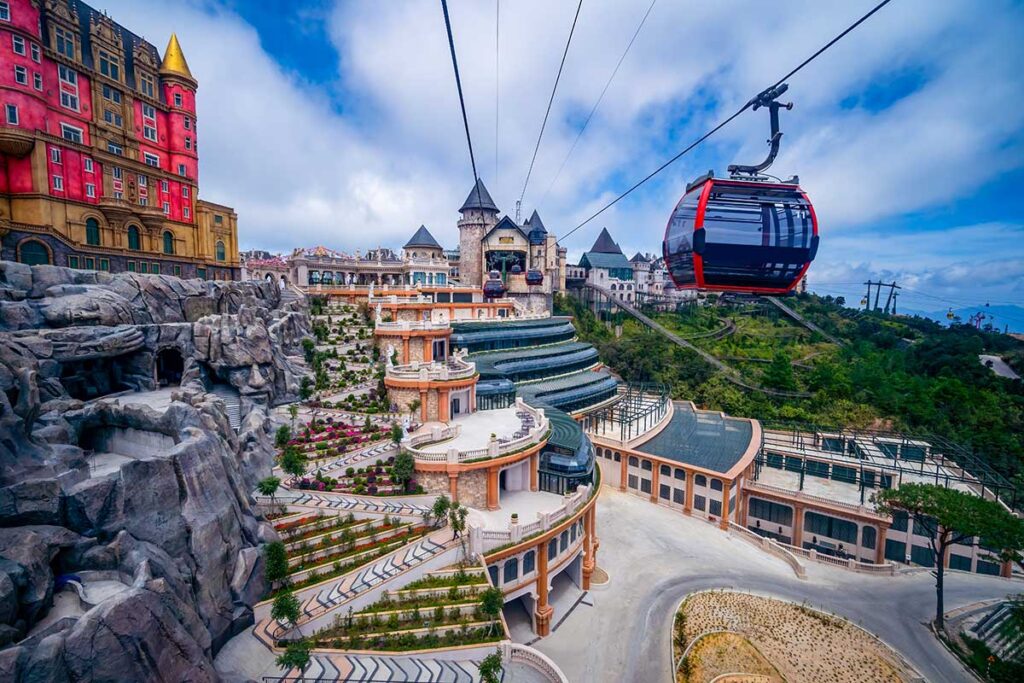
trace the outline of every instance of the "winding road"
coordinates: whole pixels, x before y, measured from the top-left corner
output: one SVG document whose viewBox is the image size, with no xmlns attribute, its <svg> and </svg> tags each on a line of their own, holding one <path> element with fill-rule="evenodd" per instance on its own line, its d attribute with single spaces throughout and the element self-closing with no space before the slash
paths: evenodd
<svg viewBox="0 0 1024 683">
<path fill-rule="evenodd" d="M 926 570 L 881 577 L 858 574 L 830 566 L 808 563 L 806 580 L 798 580 L 787 565 L 736 536 L 723 533 L 716 526 L 605 486 L 598 506 L 597 531 L 600 542 L 598 563 L 611 577 L 610 583 L 589 592 L 588 598 L 564 620 L 551 636 L 532 645 L 549 656 L 563 669 L 570 681 L 641 681 L 655 683 L 672 681 L 670 642 L 672 617 L 680 601 L 690 592 L 712 588 L 730 588 L 801 602 L 842 616 L 864 627 L 900 652 L 929 682 L 942 683 L 974 680 L 931 634 L 925 625 L 934 611 L 933 576 Z M 947 575 L 946 609 L 1024 590 L 1019 581 L 953 572 Z"/>
</svg>

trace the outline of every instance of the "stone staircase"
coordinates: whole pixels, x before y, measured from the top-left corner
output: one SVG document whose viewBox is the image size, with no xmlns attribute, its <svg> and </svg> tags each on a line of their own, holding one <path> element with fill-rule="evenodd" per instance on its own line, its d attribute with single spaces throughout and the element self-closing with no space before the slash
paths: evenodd
<svg viewBox="0 0 1024 683">
<path fill-rule="evenodd" d="M 370 497 L 350 497 L 342 495 L 298 490 L 283 494 L 279 493 L 276 497 L 276 502 L 289 505 L 340 511 L 362 511 L 394 515 L 421 515 L 430 509 L 428 505 L 384 498 L 377 499 Z M 270 503 L 269 497 L 256 496 L 258 501 Z"/>
<path fill-rule="evenodd" d="M 292 669 L 279 676 L 263 676 L 263 682 L 285 683 L 299 680 L 307 682 L 318 682 L 339 681 L 355 683 L 411 682 L 424 683 L 474 683 L 480 680 L 475 661 L 451 661 L 422 656 L 411 656 L 405 657 L 337 654 L 312 654 L 305 672 Z"/>
<path fill-rule="evenodd" d="M 241 423 L 241 399 L 237 390 L 233 387 L 227 384 L 221 383 L 214 383 L 209 393 L 213 394 L 222 400 L 225 405 L 225 412 L 231 427 L 237 432 Z"/>
</svg>

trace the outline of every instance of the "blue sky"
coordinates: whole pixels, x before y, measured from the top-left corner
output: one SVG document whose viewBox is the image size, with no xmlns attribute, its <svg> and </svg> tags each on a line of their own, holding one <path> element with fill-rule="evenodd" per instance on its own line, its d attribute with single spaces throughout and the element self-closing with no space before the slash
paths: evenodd
<svg viewBox="0 0 1024 683">
<path fill-rule="evenodd" d="M 239 210 L 241 246 L 283 251 L 316 244 L 352 251 L 382 245 L 397 247 L 423 222 L 444 245 L 455 246 L 457 209 L 472 183 L 439 2 L 432 0 L 259 0 L 106 0 L 110 15 L 163 48 L 171 29 L 177 32 L 200 87 L 201 195 Z M 990 0 L 982 13 L 970 0 L 896 0 L 789 82 L 795 110 L 783 113 L 783 150 L 773 169 L 777 175 L 799 174 L 818 211 L 823 243 L 809 280 L 817 291 L 858 295 L 866 278 L 898 279 L 910 289 L 901 303 L 911 309 L 932 310 L 956 303 L 1024 303 L 1024 71 L 1024 8 L 1020 2 Z M 648 6 L 647 0 L 586 0 L 524 204 L 524 216 L 537 207 L 550 231 L 564 234 L 868 10 L 875 2 L 825 3 L 797 0 L 774 4 L 772 14 L 732 3 L 659 0 L 598 111 L 555 184 L 551 184 L 581 124 Z M 499 72 L 495 63 L 495 1 L 449 0 L 479 171 L 502 210 L 514 212 L 576 3 L 572 0 L 501 2 Z M 749 113 L 567 240 L 571 258 L 581 254 L 605 225 L 626 251 L 658 251 L 667 217 L 687 181 L 707 170 L 762 158 L 768 117 Z"/>
</svg>

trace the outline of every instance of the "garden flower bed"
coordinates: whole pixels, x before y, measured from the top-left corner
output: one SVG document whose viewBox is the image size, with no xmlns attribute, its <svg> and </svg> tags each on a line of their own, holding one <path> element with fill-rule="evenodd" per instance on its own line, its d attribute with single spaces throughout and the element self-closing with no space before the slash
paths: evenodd
<svg viewBox="0 0 1024 683">
<path fill-rule="evenodd" d="M 410 534 L 396 536 L 390 539 L 373 543 L 363 550 L 355 551 L 347 557 L 343 563 L 340 559 L 291 572 L 286 583 L 267 595 L 265 599 L 271 599 L 286 589 L 296 591 L 346 574 L 376 560 L 425 535 L 430 530 L 416 527 Z M 317 571 L 326 564 L 330 565 L 326 571 Z"/>
<path fill-rule="evenodd" d="M 427 596 L 393 599 L 389 593 L 373 604 L 357 612 L 350 611 L 347 615 L 336 615 L 332 625 L 316 633 L 314 639 L 318 646 L 342 649 L 364 649 L 382 651 L 407 651 L 492 642 L 503 637 L 503 630 L 499 621 L 488 618 L 483 611 L 481 599 L 476 593 L 466 595 L 453 585 L 449 593 L 439 596 Z"/>
<path fill-rule="evenodd" d="M 346 548 L 342 553 L 366 547 L 373 542 L 395 537 L 395 532 L 388 536 L 381 536 L 390 532 L 407 531 L 412 527 L 411 523 L 399 524 L 389 520 L 385 523 L 377 524 L 372 523 L 354 532 L 350 528 L 338 533 L 321 535 L 315 543 L 313 539 L 289 545 L 287 549 L 289 553 L 289 564 L 301 568 L 306 568 L 320 564 L 322 560 L 339 558 L 339 548 Z"/>
<path fill-rule="evenodd" d="M 293 573 L 315 569 L 341 561 L 372 550 L 376 547 L 401 540 L 403 544 L 412 541 L 422 528 L 409 525 L 398 526 L 395 533 L 389 536 L 374 539 L 368 543 L 359 544 L 347 549 L 321 555 L 314 558 L 309 562 L 304 564 L 301 563 L 294 567 Z M 291 558 L 288 563 L 291 567 Z"/>
</svg>

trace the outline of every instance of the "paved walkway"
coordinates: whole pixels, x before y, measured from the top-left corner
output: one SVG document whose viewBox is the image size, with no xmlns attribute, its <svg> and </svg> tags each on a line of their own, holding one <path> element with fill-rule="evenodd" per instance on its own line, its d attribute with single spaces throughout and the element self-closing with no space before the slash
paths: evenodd
<svg viewBox="0 0 1024 683">
<path fill-rule="evenodd" d="M 587 594 L 594 606 L 579 604 L 551 636 L 532 645 L 556 661 L 571 681 L 671 681 L 670 635 L 672 617 L 680 601 L 690 592 L 712 588 L 733 588 L 800 602 L 841 615 L 874 633 L 896 649 L 932 683 L 970 681 L 974 680 L 931 634 L 925 625 L 934 611 L 934 579 L 927 571 L 884 578 L 859 574 L 808 562 L 806 580 L 798 580 L 786 563 L 764 553 L 742 539 L 722 532 L 715 526 L 653 504 L 638 497 L 605 487 L 597 507 L 598 564 L 611 575 L 607 586 L 596 586 Z M 946 609 L 1022 590 L 1021 583 L 995 577 L 951 573 L 946 576 Z"/>
</svg>

